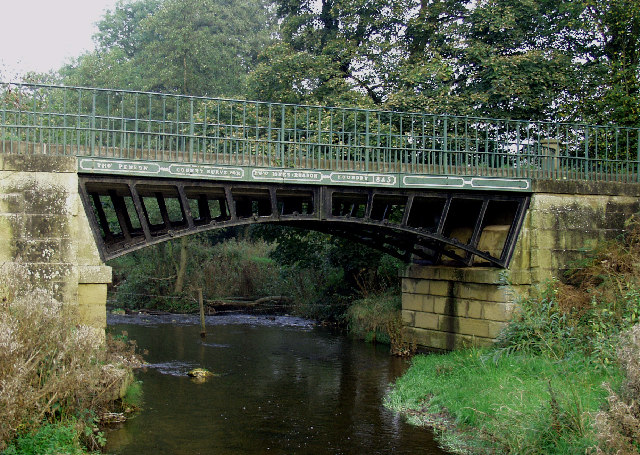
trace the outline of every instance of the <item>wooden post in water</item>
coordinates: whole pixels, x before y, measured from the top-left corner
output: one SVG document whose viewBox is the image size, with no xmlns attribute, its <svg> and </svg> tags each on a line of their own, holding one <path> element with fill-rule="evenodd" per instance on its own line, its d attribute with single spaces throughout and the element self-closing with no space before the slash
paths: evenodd
<svg viewBox="0 0 640 455">
<path fill-rule="evenodd" d="M 199 288 L 198 291 L 198 298 L 200 314 L 201 329 L 201 333 L 200 334 L 201 338 L 205 338 L 206 336 L 205 319 L 204 309 L 203 296 L 203 292 L 201 288 Z"/>
</svg>

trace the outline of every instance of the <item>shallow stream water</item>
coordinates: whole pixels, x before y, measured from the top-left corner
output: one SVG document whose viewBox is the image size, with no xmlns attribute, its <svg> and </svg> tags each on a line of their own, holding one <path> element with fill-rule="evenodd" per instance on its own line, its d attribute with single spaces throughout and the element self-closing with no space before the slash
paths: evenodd
<svg viewBox="0 0 640 455">
<path fill-rule="evenodd" d="M 260 316 L 240 315 L 207 317 L 207 337 L 202 341 L 197 316 L 109 316 L 109 328 L 114 333 L 125 332 L 149 353 L 144 357 L 149 365 L 135 374 L 141 382 L 144 398 L 143 408 L 134 418 L 107 432 L 107 452 L 113 454 L 216 454 L 445 454 L 436 445 L 429 431 L 406 424 L 401 417 L 383 407 L 383 398 L 391 383 L 408 367 L 408 361 L 390 356 L 386 347 L 367 344 L 315 325 L 309 321 L 287 316 Z M 188 370 L 201 367 L 217 374 L 204 383 L 197 383 L 186 375 Z"/>
</svg>

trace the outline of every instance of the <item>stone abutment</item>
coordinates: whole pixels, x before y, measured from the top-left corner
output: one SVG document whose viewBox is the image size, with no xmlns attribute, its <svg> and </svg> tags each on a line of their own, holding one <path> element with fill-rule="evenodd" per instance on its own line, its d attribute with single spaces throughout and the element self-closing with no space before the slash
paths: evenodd
<svg viewBox="0 0 640 455">
<path fill-rule="evenodd" d="M 587 251 L 622 234 L 627 220 L 640 210 L 640 184 L 592 183 L 539 181 L 533 183 L 533 192 L 528 210 L 509 269 L 483 268 L 459 268 L 451 266 L 409 266 L 402 275 L 402 312 L 406 330 L 420 346 L 434 349 L 449 350 L 471 345 L 490 345 L 516 309 L 518 297 L 527 295 L 532 286 L 540 285 L 549 279 L 560 279 L 571 264 L 585 257 Z M 486 235 L 480 241 L 479 249 L 490 249 L 494 239 Z"/>
<path fill-rule="evenodd" d="M 54 298 L 62 303 L 64 311 L 79 322 L 97 327 L 106 327 L 106 298 L 107 284 L 111 282 L 111 269 L 101 261 L 78 191 L 77 159 L 73 157 L 54 157 L 43 155 L 22 156 L 0 155 L 0 267 L 18 267 L 26 284 L 49 290 Z"/>
</svg>

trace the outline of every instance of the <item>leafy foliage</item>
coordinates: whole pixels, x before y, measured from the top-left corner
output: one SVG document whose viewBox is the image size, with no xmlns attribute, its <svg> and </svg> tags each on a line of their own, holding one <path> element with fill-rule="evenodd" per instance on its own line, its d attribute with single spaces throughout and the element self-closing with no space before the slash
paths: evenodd
<svg viewBox="0 0 640 455">
<path fill-rule="evenodd" d="M 85 453 L 80 447 L 77 436 L 77 430 L 72 419 L 68 424 L 58 423 L 46 424 L 39 428 L 35 431 L 18 437 L 3 453 L 5 455 L 55 455 L 63 453 L 70 455 L 82 455 Z"/>
<path fill-rule="evenodd" d="M 79 58 L 76 63 L 62 69 L 63 80 L 70 84 L 157 91 L 197 95 L 222 96 L 242 96 L 245 92 L 245 77 L 254 64 L 258 53 L 269 40 L 270 17 L 267 5 L 260 0 L 138 0 L 133 2 L 120 1 L 98 24 L 99 33 L 95 36 L 98 49 Z"/>
</svg>

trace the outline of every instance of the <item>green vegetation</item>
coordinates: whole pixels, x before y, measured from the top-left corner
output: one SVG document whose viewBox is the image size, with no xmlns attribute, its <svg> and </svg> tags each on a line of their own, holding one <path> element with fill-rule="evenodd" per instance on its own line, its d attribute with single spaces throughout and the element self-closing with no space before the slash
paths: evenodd
<svg viewBox="0 0 640 455">
<path fill-rule="evenodd" d="M 251 241 L 224 239 L 224 233 L 218 235 L 214 234 L 193 236 L 186 241 L 180 240 L 173 241 L 127 255 L 112 261 L 116 285 L 114 296 L 118 307 L 132 309 L 151 308 L 174 312 L 191 312 L 197 310 L 196 289 L 202 289 L 206 301 L 234 297 L 255 298 L 271 295 L 271 289 L 278 276 L 278 269 L 272 266 L 273 261 L 269 259 L 269 252 L 273 247 L 259 240 Z"/>
<path fill-rule="evenodd" d="M 67 422 L 49 423 L 43 425 L 33 432 L 19 436 L 3 453 L 3 455 L 55 455 L 63 453 L 70 455 L 81 455 L 85 453 L 78 440 L 78 433 L 75 420 L 72 419 Z"/>
<path fill-rule="evenodd" d="M 390 344 L 391 342 L 390 332 L 395 331 L 399 317 L 400 319 L 401 301 L 400 296 L 395 294 L 380 294 L 356 300 L 348 310 L 347 315 L 350 331 L 354 334 L 370 342 L 380 342 Z"/>
<path fill-rule="evenodd" d="M 541 120 L 557 120 L 637 126 L 639 118 L 640 10 L 636 3 L 620 0 L 582 0 L 567 2 L 528 0 L 504 0 L 488 1 L 452 0 L 433 2 L 414 0 L 312 0 L 264 2 L 260 0 L 136 0 L 120 2 L 98 22 L 97 49 L 60 70 L 59 79 L 68 84 L 117 88 L 179 92 L 186 94 L 254 98 L 271 101 L 382 108 L 396 110 Z"/>
<path fill-rule="evenodd" d="M 67 313 L 69 309 L 62 307 L 49 293 L 27 286 L 24 282 L 25 271 L 16 266 L 4 265 L 0 270 L 3 279 L 0 285 L 0 407 L 0 449 L 12 454 L 82 453 L 83 446 L 91 450 L 99 449 L 104 443 L 103 435 L 97 428 L 103 413 L 109 411 L 121 411 L 120 391 L 132 379 L 131 369 L 141 360 L 133 353 L 133 344 L 105 336 L 103 330 L 74 324 Z"/>
<path fill-rule="evenodd" d="M 467 115 L 638 125 L 640 118 L 640 6 L 624 0 L 579 0 L 565 3 L 549 0 L 450 0 L 435 2 L 412 0 L 276 0 L 271 3 L 258 0 L 122 0 L 98 22 L 97 48 L 53 75 L 31 75 L 36 80 L 79 85 L 306 103 Z M 639 250 L 635 233 L 624 242 L 611 245 L 576 267 L 563 284 L 553 283 L 521 303 L 521 309 L 494 349 L 418 358 L 409 375 L 399 383 L 389 402 L 396 408 L 478 429 L 476 442 L 465 439 L 463 445 L 531 453 L 566 452 L 593 444 L 599 433 L 602 450 L 633 450 L 636 427 L 621 423 L 626 417 L 639 419 L 637 365 L 630 354 L 638 342 L 619 342 L 619 335 L 637 323 L 640 311 Z M 112 262 L 116 276 L 115 299 L 119 307 L 190 311 L 196 308 L 195 290 L 202 288 L 206 299 L 284 295 L 293 300 L 292 310 L 304 316 L 348 322 L 357 335 L 406 348 L 398 339 L 397 262 L 383 254 L 328 235 L 289 228 L 263 227 L 192 236 L 133 253 Z M 3 302 L 0 323 L 0 371 L 3 382 L 0 397 L 0 447 L 18 437 L 9 450 L 75 452 L 79 447 L 46 449 L 43 440 L 64 441 L 69 428 L 91 427 L 91 419 L 76 414 L 102 407 L 104 394 L 95 394 L 111 361 L 108 353 L 88 330 L 58 325 L 58 307 L 41 313 L 48 320 L 38 320 L 29 302 L 47 305 L 48 297 L 24 294 Z M 595 419 L 600 430 L 595 431 L 587 411 L 597 411 L 608 394 L 609 409 Z M 613 384 L 606 394 L 598 385 L 605 378 Z M 453 384 L 468 392 L 457 396 Z M 56 330 L 33 331 L 48 324 Z M 43 350 L 25 347 L 37 342 Z"/>
<path fill-rule="evenodd" d="M 246 75 L 269 38 L 271 21 L 267 4 L 259 0 L 139 0 L 130 2 L 122 0 L 97 23 L 99 31 L 96 35 L 97 51 L 80 56 L 77 61 L 61 70 L 62 79 L 69 84 L 114 88 L 124 88 L 198 95 L 221 96 L 243 96 L 246 90 Z"/>
<path fill-rule="evenodd" d="M 479 453 L 578 454 L 596 448 L 601 453 L 638 453 L 640 428 L 640 327 L 638 323 L 640 279 L 640 226 L 637 218 L 630 223 L 626 238 L 602 247 L 567 273 L 566 283 L 553 282 L 520 302 L 515 316 L 500 336 L 498 344 L 490 349 L 465 351 L 416 357 L 409 372 L 398 381 L 387 399 L 387 406 L 407 414 L 413 422 L 433 426 L 440 431 L 443 444 L 459 453 Z"/>
<path fill-rule="evenodd" d="M 401 310 L 401 299 L 397 289 L 390 289 L 385 292 L 377 293 L 354 300 L 347 311 L 346 316 L 349 329 L 352 334 L 368 342 L 389 344 L 392 355 L 408 355 L 414 352 L 416 348 L 415 344 L 406 334 L 403 330 L 403 326 Z"/>
<path fill-rule="evenodd" d="M 405 412 L 412 423 L 432 426 L 441 432 L 443 445 L 459 453 L 535 453 L 539 454 L 582 453 L 596 442 L 595 432 L 590 427 L 589 413 L 597 412 L 605 401 L 608 392 L 601 387 L 603 381 L 620 382 L 616 370 L 594 369 L 587 359 L 581 359 L 559 362 L 544 356 L 506 355 L 494 359 L 490 352 L 479 350 L 464 350 L 445 355 L 432 355 L 416 357 L 409 373 L 397 381 L 386 403 L 391 409 Z"/>
<path fill-rule="evenodd" d="M 246 228 L 196 235 L 183 244 L 180 239 L 126 255 L 111 262 L 114 269 L 115 285 L 111 291 L 111 298 L 119 308 L 138 309 L 156 309 L 174 312 L 192 312 L 197 310 L 196 291 L 201 288 L 206 303 L 214 304 L 219 301 L 244 299 L 255 300 L 269 296 L 285 296 L 288 303 L 287 311 L 301 316 L 322 320 L 343 323 L 350 303 L 355 299 L 365 296 L 399 294 L 397 274 L 402 264 L 389 256 L 327 235 L 309 231 L 273 226 L 255 226 L 250 229 Z M 398 296 L 392 297 L 395 320 L 399 317 Z M 186 258 L 183 264 L 180 259 L 183 253 Z"/>
</svg>

